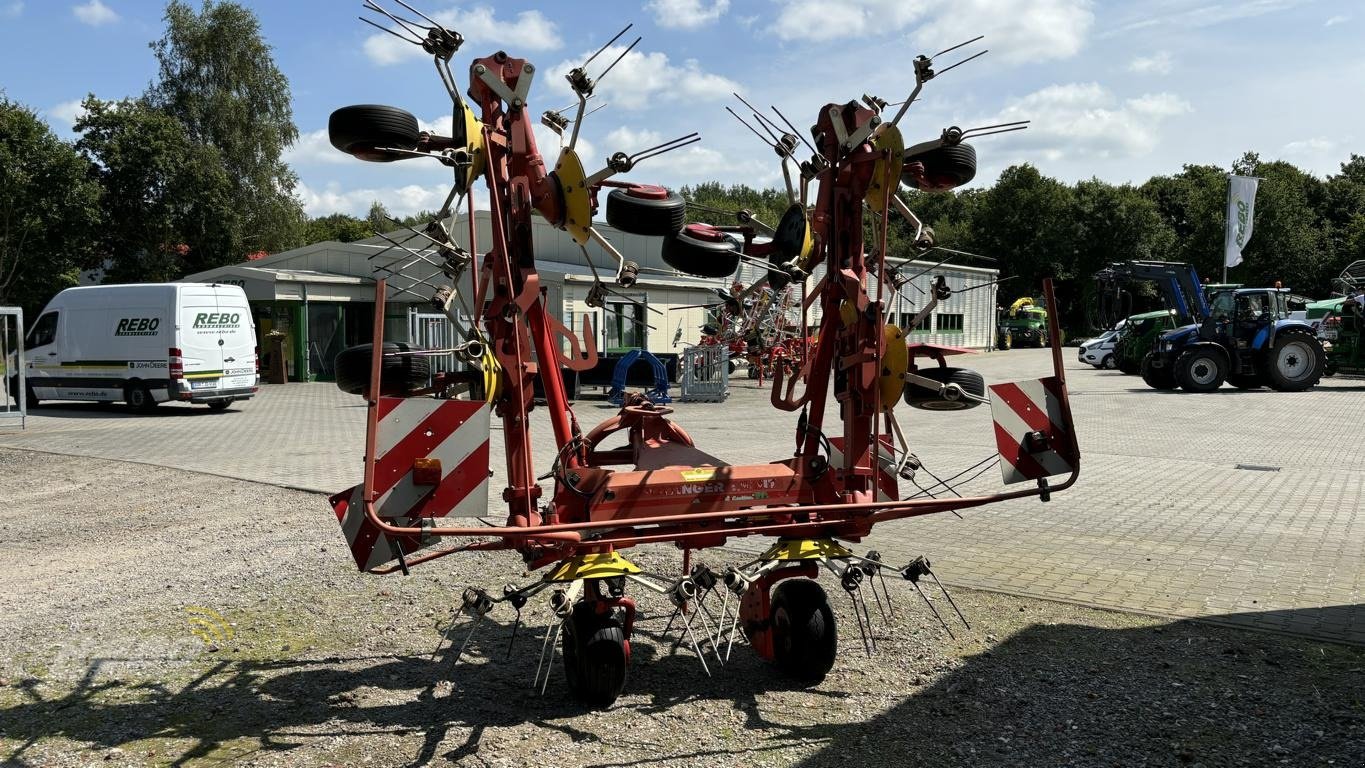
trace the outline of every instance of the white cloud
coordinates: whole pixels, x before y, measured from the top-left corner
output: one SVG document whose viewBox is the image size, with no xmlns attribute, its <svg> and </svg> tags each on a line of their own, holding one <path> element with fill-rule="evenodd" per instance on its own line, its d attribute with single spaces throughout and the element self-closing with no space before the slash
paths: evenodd
<svg viewBox="0 0 1365 768">
<path fill-rule="evenodd" d="M 999 137 L 1000 144 L 1023 149 L 1052 161 L 1079 156 L 1106 158 L 1139 156 L 1151 152 L 1158 144 L 1162 124 L 1167 120 L 1192 111 L 1190 104 L 1174 94 L 1158 93 L 1122 100 L 1097 83 L 1054 84 L 1014 101 L 988 122 L 993 123 L 1017 120 L 1032 120 L 1028 130 Z"/>
<path fill-rule="evenodd" d="M 481 6 L 467 10 L 456 8 L 427 14 L 433 19 L 445 27 L 459 32 L 469 44 L 485 47 L 492 45 L 515 45 L 518 50 L 544 51 L 557 49 L 563 45 L 556 24 L 548 20 L 541 12 L 534 10 L 520 12 L 513 21 L 498 20 L 493 9 Z M 412 59 L 430 57 L 421 48 L 385 32 L 377 32 L 366 39 L 363 46 L 366 55 L 377 64 L 390 65 Z"/>
<path fill-rule="evenodd" d="M 1344 15 L 1336 15 L 1327 19 L 1324 24 L 1324 27 L 1331 27 L 1349 21 L 1351 17 Z"/>
<path fill-rule="evenodd" d="M 1128 67 L 1128 71 L 1140 74 L 1151 74 L 1166 75 L 1172 71 L 1173 60 L 1171 54 L 1167 51 L 1159 51 L 1150 56 L 1133 58 Z"/>
<path fill-rule="evenodd" d="M 1007 61 L 1068 58 L 1081 51 L 1093 23 L 1092 0 L 925 0 L 913 3 L 902 0 L 782 0 L 772 27 L 777 36 L 785 40 L 825 41 L 838 39 L 899 34 L 913 27 L 911 34 L 915 43 L 928 53 L 983 34 L 982 47 L 988 47 Z"/>
<path fill-rule="evenodd" d="M 90 0 L 85 4 L 73 6 L 72 12 L 81 23 L 96 27 L 116 22 L 119 18 L 118 14 L 99 0 Z"/>
<path fill-rule="evenodd" d="M 74 126 L 75 122 L 85 115 L 85 111 L 82 106 L 83 99 L 76 99 L 60 103 L 44 111 L 48 117 L 65 124 L 69 128 Z"/>
<path fill-rule="evenodd" d="M 651 0 L 647 7 L 653 12 L 655 21 L 660 26 L 670 28 L 695 29 L 715 22 L 729 10 L 730 0 L 712 0 L 708 3 L 704 0 Z"/>
<path fill-rule="evenodd" d="M 1105 36 L 1112 36 L 1139 29 L 1163 26 L 1172 26 L 1182 28 L 1204 28 L 1292 9 L 1317 0 L 1245 0 L 1235 3 L 1214 3 L 1207 0 L 1167 0 L 1164 12 L 1153 12 L 1150 8 L 1143 6 Z"/>
<path fill-rule="evenodd" d="M 372 202 L 379 201 L 395 216 L 406 216 L 425 210 L 436 210 L 442 205 L 451 186 L 447 184 L 425 186 L 416 184 L 393 187 L 344 188 L 340 183 L 334 181 L 319 189 L 315 189 L 301 182 L 296 190 L 308 215 L 316 217 L 339 212 L 362 217 L 366 215 Z"/>
<path fill-rule="evenodd" d="M 1323 137 L 1315 137 L 1307 139 L 1289 142 L 1282 147 L 1285 154 L 1292 156 L 1323 155 L 1334 152 L 1338 146 L 1336 142 Z"/>
<path fill-rule="evenodd" d="M 652 173 L 672 175 L 676 174 L 691 175 L 694 181 L 707 178 L 729 170 L 733 164 L 724 154 L 700 144 L 695 143 L 679 149 L 641 161 L 639 172 L 631 171 L 647 177 Z M 664 135 L 657 131 L 645 129 L 638 130 L 627 126 L 620 126 L 608 133 L 603 141 L 610 152 L 622 151 L 629 153 L 656 146 L 676 137 Z"/>
<path fill-rule="evenodd" d="M 9 18 L 17 18 L 22 15 L 25 5 L 19 0 L 18 0 L 0 5 L 0 17 Z"/>
<path fill-rule="evenodd" d="M 655 102 L 681 102 L 712 101 L 730 98 L 731 92 L 742 90 L 739 84 L 725 77 L 703 71 L 696 60 L 685 60 L 681 66 L 672 65 L 667 55 L 661 52 L 644 53 L 633 49 L 611 71 L 595 90 L 596 98 L 621 109 L 636 110 L 648 108 Z M 589 55 L 585 54 L 577 58 L 563 61 L 550 70 L 547 77 L 551 86 L 563 93 L 571 93 L 564 76 Z M 623 46 L 610 46 L 599 56 L 599 61 L 612 62 L 625 50 Z"/>
</svg>

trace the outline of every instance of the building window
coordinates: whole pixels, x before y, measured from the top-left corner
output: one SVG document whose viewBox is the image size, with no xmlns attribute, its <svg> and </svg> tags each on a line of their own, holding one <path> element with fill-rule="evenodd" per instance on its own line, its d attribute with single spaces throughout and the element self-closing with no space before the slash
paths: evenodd
<svg viewBox="0 0 1365 768">
<path fill-rule="evenodd" d="M 916 313 L 910 312 L 900 313 L 900 319 L 899 326 L 904 333 L 911 334 L 923 334 L 931 332 L 931 329 L 923 327 L 911 329 Z"/>
<path fill-rule="evenodd" d="M 604 350 L 615 351 L 646 347 L 644 314 L 645 308 L 642 304 L 622 299 L 608 299 L 606 303 L 604 321 Z"/>
<path fill-rule="evenodd" d="M 960 313 L 937 313 L 935 323 L 935 330 L 940 333 L 962 333 L 964 330 L 964 315 Z"/>
</svg>

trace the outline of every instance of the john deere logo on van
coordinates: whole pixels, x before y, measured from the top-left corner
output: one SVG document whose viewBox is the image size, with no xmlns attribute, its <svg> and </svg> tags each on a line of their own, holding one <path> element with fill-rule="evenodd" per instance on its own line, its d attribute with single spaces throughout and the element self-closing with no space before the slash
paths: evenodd
<svg viewBox="0 0 1365 768">
<path fill-rule="evenodd" d="M 118 321 L 114 336 L 154 336 L 158 334 L 159 321 L 158 317 L 147 318 L 123 318 Z"/>
<path fill-rule="evenodd" d="M 193 328 L 200 329 L 231 329 L 239 327 L 240 321 L 240 313 L 197 313 L 193 323 Z"/>
</svg>

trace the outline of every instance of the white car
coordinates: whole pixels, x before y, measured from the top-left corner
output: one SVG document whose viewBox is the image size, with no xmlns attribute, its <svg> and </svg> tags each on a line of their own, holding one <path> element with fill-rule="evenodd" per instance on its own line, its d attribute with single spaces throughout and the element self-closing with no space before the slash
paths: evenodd
<svg viewBox="0 0 1365 768">
<path fill-rule="evenodd" d="M 98 286 L 66 289 L 57 295 L 38 316 L 27 337 L 23 362 L 11 361 L 11 392 L 18 392 L 18 366 L 22 364 L 29 406 L 48 400 L 122 401 L 142 412 L 168 400 L 205 404 L 219 411 L 234 401 L 250 399 L 258 390 L 258 366 L 253 316 L 242 288 L 232 285 L 172 283 Z"/>
<path fill-rule="evenodd" d="M 1105 332 L 1099 336 L 1081 343 L 1078 353 L 1078 359 L 1097 368 L 1106 369 L 1113 369 L 1117 367 L 1117 362 L 1113 354 L 1120 330 L 1116 328 Z"/>
</svg>

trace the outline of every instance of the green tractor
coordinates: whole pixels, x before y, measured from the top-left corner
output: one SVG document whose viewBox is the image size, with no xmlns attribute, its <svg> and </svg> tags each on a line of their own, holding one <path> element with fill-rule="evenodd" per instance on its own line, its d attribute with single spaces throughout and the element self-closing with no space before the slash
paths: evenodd
<svg viewBox="0 0 1365 768">
<path fill-rule="evenodd" d="M 1169 310 L 1159 310 L 1131 316 L 1127 319 L 1116 343 L 1113 353 L 1117 368 L 1123 373 L 1136 376 L 1140 371 L 1142 359 L 1161 334 L 1176 327 L 1173 312 Z"/>
<path fill-rule="evenodd" d="M 1327 360 L 1324 373 L 1329 376 L 1339 373 L 1356 376 L 1365 375 L 1365 319 L 1365 259 L 1350 264 L 1335 282 L 1337 291 L 1344 294 L 1340 297 L 1309 304 L 1307 308 L 1307 320 L 1316 326 L 1326 352 Z M 1313 322 L 1320 317 L 1320 322 Z"/>
<path fill-rule="evenodd" d="M 1006 350 L 1016 347 L 1044 347 L 1049 344 L 1048 333 L 1048 311 L 1031 297 L 1022 297 L 1011 304 L 1008 310 L 998 310 L 996 347 L 1001 350 Z M 1059 343 L 1064 343 L 1064 333 L 1059 330 Z"/>
</svg>

